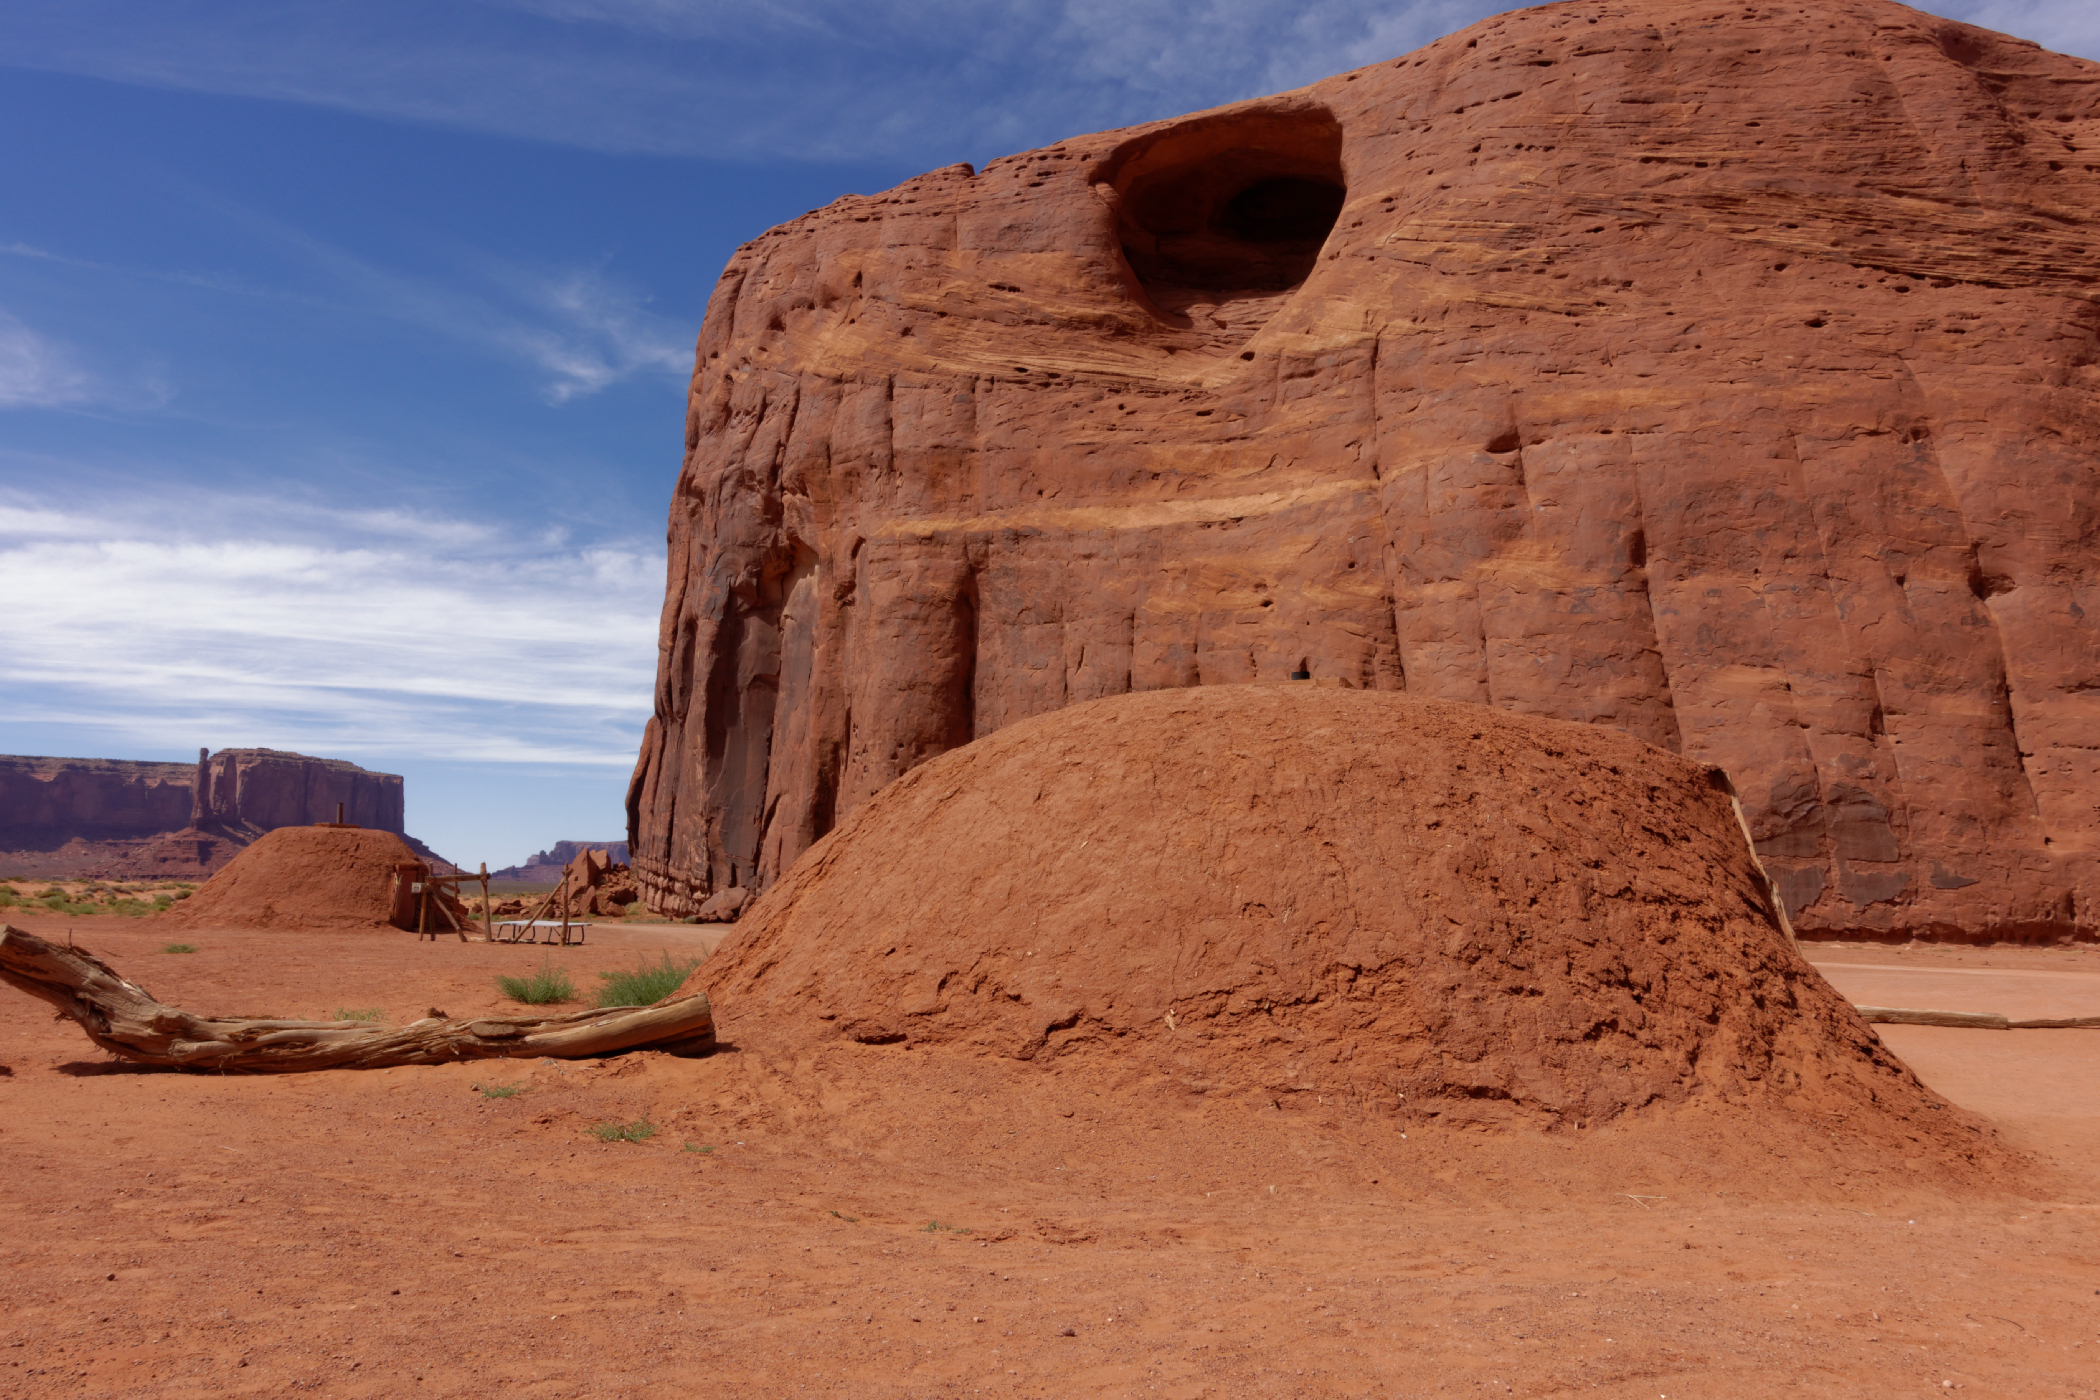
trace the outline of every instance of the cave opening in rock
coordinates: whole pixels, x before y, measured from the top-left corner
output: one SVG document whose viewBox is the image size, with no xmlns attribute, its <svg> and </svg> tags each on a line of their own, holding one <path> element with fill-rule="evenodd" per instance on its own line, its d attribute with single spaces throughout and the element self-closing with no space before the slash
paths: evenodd
<svg viewBox="0 0 2100 1400">
<path fill-rule="evenodd" d="M 1337 219 L 1347 191 L 1341 186 L 1314 179 L 1281 175 L 1255 182 L 1226 202 L 1211 219 L 1216 230 L 1249 245 L 1295 244 L 1312 246 L 1315 255 Z"/>
<path fill-rule="evenodd" d="M 1311 272 L 1346 200 L 1341 127 L 1324 109 L 1242 112 L 1198 120 L 1135 143 L 1105 164 L 1102 177 L 1117 215 L 1123 252 L 1138 282 L 1157 310 L 1173 321 L 1197 307 L 1213 326 L 1230 329 L 1236 323 L 1265 320 L 1279 296 L 1299 286 Z"/>
</svg>

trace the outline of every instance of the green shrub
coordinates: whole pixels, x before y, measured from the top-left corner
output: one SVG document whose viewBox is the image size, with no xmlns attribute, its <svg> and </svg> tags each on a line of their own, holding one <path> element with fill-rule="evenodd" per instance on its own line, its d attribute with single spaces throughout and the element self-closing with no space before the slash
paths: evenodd
<svg viewBox="0 0 2100 1400">
<path fill-rule="evenodd" d="M 676 991 L 702 959 L 676 960 L 665 949 L 661 961 L 654 964 L 644 961 L 631 971 L 598 973 L 603 984 L 594 1003 L 599 1008 L 649 1005 Z"/>
<path fill-rule="evenodd" d="M 56 886 L 50 886 L 39 892 L 34 898 L 42 900 L 58 899 L 63 900 L 66 892 L 61 888 Z"/>
<path fill-rule="evenodd" d="M 477 1085 L 473 1086 L 487 1099 L 503 1099 L 520 1094 L 524 1089 L 523 1085 Z"/>
<path fill-rule="evenodd" d="M 511 1000 L 531 1005 L 541 1005 L 576 1000 L 579 994 L 565 969 L 557 968 L 549 962 L 526 977 L 499 975 L 495 980 L 499 991 Z"/>
<path fill-rule="evenodd" d="M 380 1008 L 354 1009 L 339 1007 L 335 1010 L 334 1020 L 342 1021 L 380 1022 L 384 1011 Z"/>
<path fill-rule="evenodd" d="M 198 951 L 196 946 L 183 943 L 171 943 L 163 947 L 160 951 L 165 954 L 190 954 Z"/>
<path fill-rule="evenodd" d="M 628 1124 L 608 1123 L 596 1125 L 592 1130 L 593 1135 L 603 1142 L 622 1141 L 639 1144 L 656 1135 L 657 1129 L 644 1119 Z"/>
</svg>

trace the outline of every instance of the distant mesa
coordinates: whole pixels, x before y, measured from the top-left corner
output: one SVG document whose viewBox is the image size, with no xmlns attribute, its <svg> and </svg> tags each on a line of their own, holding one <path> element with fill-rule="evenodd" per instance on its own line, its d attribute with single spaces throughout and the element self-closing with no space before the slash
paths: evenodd
<svg viewBox="0 0 2100 1400">
<path fill-rule="evenodd" d="M 1621 0 L 1504 13 L 1414 52 L 1290 92 L 918 176 L 885 193 L 844 196 L 739 248 L 713 290 L 691 382 L 654 706 L 629 793 L 632 864 L 652 908 L 688 915 L 726 888 L 767 889 L 875 794 L 928 760 L 1060 707 L 1127 692 L 1303 679 L 1602 725 L 1728 772 L 1797 928 L 1820 935 L 2042 939 L 2100 936 L 2100 339 L 2093 262 L 2100 212 L 2100 65 L 1883 0 L 1765 8 Z"/>
<path fill-rule="evenodd" d="M 348 824 L 393 833 L 427 860 L 436 856 L 404 831 L 404 780 L 400 775 L 372 772 L 352 763 L 263 748 L 236 748 L 200 753 L 195 764 L 30 756 L 0 756 L 0 873 L 33 877 L 196 878 L 209 877 L 268 830 L 335 821 L 339 807 Z"/>
<path fill-rule="evenodd" d="M 612 864 L 625 866 L 628 862 L 628 842 L 622 841 L 561 840 L 556 842 L 548 850 L 536 853 L 522 863 L 491 872 L 490 879 L 552 883 L 562 879 L 564 868 L 586 851 L 603 852 Z"/>
</svg>

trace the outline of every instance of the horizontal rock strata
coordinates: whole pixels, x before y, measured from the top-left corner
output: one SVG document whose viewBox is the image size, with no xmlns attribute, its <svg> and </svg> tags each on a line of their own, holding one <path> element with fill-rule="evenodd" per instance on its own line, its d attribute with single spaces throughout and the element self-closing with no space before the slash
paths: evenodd
<svg viewBox="0 0 2100 1400">
<path fill-rule="evenodd" d="M 368 771 L 352 763 L 251 747 L 201 753 L 196 764 L 0 755 L 0 872 L 44 876 L 79 874 L 180 877 L 214 872 L 263 832 L 285 826 L 335 821 L 339 803 L 345 822 L 400 834 L 404 825 L 404 784 L 402 776 Z"/>
</svg>

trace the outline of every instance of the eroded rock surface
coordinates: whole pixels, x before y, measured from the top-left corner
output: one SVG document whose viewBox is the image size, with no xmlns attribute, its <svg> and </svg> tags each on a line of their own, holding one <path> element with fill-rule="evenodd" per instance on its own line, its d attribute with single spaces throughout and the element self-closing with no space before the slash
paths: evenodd
<svg viewBox="0 0 2100 1400">
<path fill-rule="evenodd" d="M 633 861 L 653 904 L 683 914 L 729 885 L 764 887 L 845 815 L 915 764 L 1024 717 L 1122 691 L 1306 677 L 1609 725 L 1728 771 L 1802 930 L 2044 937 L 2099 929 L 2100 645 L 2095 642 L 2099 320 L 2093 230 L 2100 194 L 2100 66 L 1875 0 L 1751 10 L 1635 0 L 1521 11 L 1301 91 L 921 177 L 879 196 L 847 196 L 740 249 L 721 279 L 702 330 L 676 498 L 656 707 L 629 797 Z"/>
</svg>

